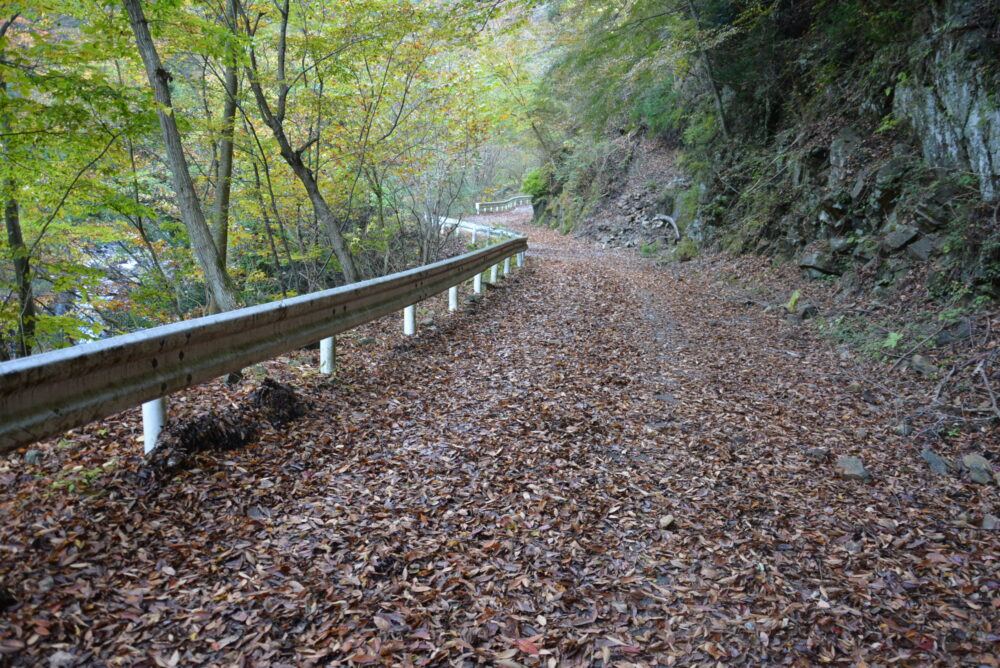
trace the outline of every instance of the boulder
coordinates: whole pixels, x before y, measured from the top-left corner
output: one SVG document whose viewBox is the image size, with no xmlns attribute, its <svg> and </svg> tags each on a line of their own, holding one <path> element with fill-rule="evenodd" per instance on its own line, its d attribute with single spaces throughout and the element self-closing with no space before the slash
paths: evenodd
<svg viewBox="0 0 1000 668">
<path fill-rule="evenodd" d="M 988 513 L 984 515 L 983 520 L 981 526 L 982 529 L 990 531 L 994 531 L 1000 528 L 1000 518 Z"/>
<path fill-rule="evenodd" d="M 40 463 L 44 458 L 44 454 L 41 450 L 33 449 L 29 449 L 24 455 L 24 460 L 26 464 L 31 465 L 36 465 Z"/>
<path fill-rule="evenodd" d="M 805 269 L 817 272 L 827 275 L 840 275 L 842 272 L 833 258 L 825 253 L 819 252 L 814 252 L 805 255 L 799 261 L 799 267 Z"/>
<path fill-rule="evenodd" d="M 430 317 L 421 320 L 418 324 L 422 327 L 429 327 L 434 325 L 434 319 Z"/>
<path fill-rule="evenodd" d="M 884 188 L 900 180 L 905 174 L 909 165 L 908 159 L 904 157 L 894 157 L 882 165 L 875 174 L 875 183 L 877 187 Z"/>
<path fill-rule="evenodd" d="M 925 461 L 932 472 L 937 475 L 948 475 L 950 468 L 950 464 L 944 459 L 929 449 L 925 449 L 920 454 L 921 459 Z"/>
<path fill-rule="evenodd" d="M 817 317 L 819 315 L 819 311 L 817 307 L 810 303 L 804 303 L 799 305 L 798 314 L 802 320 L 806 320 Z"/>
<path fill-rule="evenodd" d="M 916 354 L 910 358 L 909 364 L 911 368 L 918 373 L 924 376 L 931 376 L 937 373 L 938 369 L 930 360 L 922 355 Z"/>
<path fill-rule="evenodd" d="M 935 345 L 939 347 L 944 346 L 970 338 L 972 334 L 970 323 L 968 319 L 963 319 L 953 325 L 940 331 L 935 338 Z"/>
<path fill-rule="evenodd" d="M 824 462 L 829 458 L 830 454 L 829 448 L 821 447 L 814 447 L 806 450 L 805 455 L 808 459 L 818 462 Z"/>
<path fill-rule="evenodd" d="M 994 482 L 993 467 L 991 463 L 981 455 L 973 453 L 965 455 L 962 460 L 963 465 L 969 473 L 970 480 L 979 484 L 987 485 Z"/>
<path fill-rule="evenodd" d="M 835 254 L 846 252 L 850 250 L 855 243 L 852 239 L 845 237 L 834 237 L 829 240 L 830 251 Z"/>
<path fill-rule="evenodd" d="M 869 168 L 862 168 L 858 172 L 850 194 L 852 199 L 856 202 L 860 200 L 867 186 L 867 182 L 870 172 Z"/>
<path fill-rule="evenodd" d="M 828 154 L 828 160 L 830 164 L 827 185 L 833 187 L 847 176 L 847 165 L 851 156 L 861 144 L 861 138 L 853 128 L 844 127 L 837 135 L 831 143 Z M 815 159 L 821 157 L 817 155 L 811 156 Z"/>
<path fill-rule="evenodd" d="M 914 227 L 904 225 L 900 225 L 884 236 L 882 240 L 882 245 L 885 250 L 892 252 L 901 250 L 917 238 L 919 231 Z"/>
<path fill-rule="evenodd" d="M 928 260 L 931 255 L 936 250 L 934 241 L 931 238 L 923 237 L 911 243 L 906 247 L 906 251 L 909 256 L 915 260 L 924 261 Z"/>
<path fill-rule="evenodd" d="M 76 656 L 64 650 L 59 650 L 48 657 L 48 668 L 68 668 L 76 663 Z"/>
<path fill-rule="evenodd" d="M 666 530 L 674 527 L 675 523 L 675 519 L 673 515 L 668 514 L 660 517 L 658 522 L 660 529 Z"/>
<path fill-rule="evenodd" d="M 872 478 L 860 458 L 852 456 L 841 456 L 837 458 L 836 467 L 839 470 L 841 477 L 849 480 L 868 481 Z"/>
<path fill-rule="evenodd" d="M 915 207 L 916 221 L 918 226 L 922 232 L 929 233 L 935 232 L 946 225 L 948 218 L 947 214 L 940 207 L 923 204 Z"/>
</svg>

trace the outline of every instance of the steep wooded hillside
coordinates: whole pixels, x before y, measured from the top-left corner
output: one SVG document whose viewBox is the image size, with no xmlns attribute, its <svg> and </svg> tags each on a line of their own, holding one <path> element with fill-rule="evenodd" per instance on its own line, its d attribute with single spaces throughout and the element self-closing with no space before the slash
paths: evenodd
<svg viewBox="0 0 1000 668">
<path fill-rule="evenodd" d="M 544 164 L 524 184 L 535 195 L 536 219 L 569 229 L 582 223 L 598 241 L 661 253 L 662 241 L 650 219 L 658 213 L 675 217 L 684 237 L 674 255 L 682 259 L 705 247 L 766 254 L 796 263 L 815 278 L 838 277 L 848 292 L 893 294 L 919 283 L 921 294 L 958 308 L 978 308 L 999 295 L 1000 249 L 997 202 L 1000 197 L 1000 76 L 1000 4 L 994 0 L 941 0 L 934 2 L 740 2 L 724 0 L 638 2 L 621 11 L 594 3 L 585 12 L 553 11 L 548 20 L 579 38 L 562 38 L 535 107 L 538 123 L 547 130 Z M 647 178 L 636 166 L 658 153 L 672 155 L 673 169 Z"/>
</svg>

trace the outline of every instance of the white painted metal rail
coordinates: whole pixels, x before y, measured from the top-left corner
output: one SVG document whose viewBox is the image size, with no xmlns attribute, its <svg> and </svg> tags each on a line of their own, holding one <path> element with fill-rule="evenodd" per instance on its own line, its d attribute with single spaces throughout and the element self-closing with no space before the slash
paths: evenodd
<svg viewBox="0 0 1000 668">
<path fill-rule="evenodd" d="M 522 206 L 531 205 L 531 196 L 527 195 L 517 195 L 506 200 L 491 202 L 477 202 L 475 205 L 476 214 L 507 211 Z"/>
<path fill-rule="evenodd" d="M 502 227 L 487 225 L 470 221 L 447 218 L 441 218 L 440 223 L 442 228 L 453 228 L 470 233 L 471 238 L 474 244 L 480 236 L 490 241 L 494 238 L 521 238 L 525 236 Z"/>
<path fill-rule="evenodd" d="M 146 451 L 152 448 L 166 415 L 163 396 L 310 344 L 321 341 L 321 370 L 332 373 L 333 335 L 391 313 L 404 309 L 404 333 L 413 334 L 413 304 L 474 278 L 474 290 L 481 291 L 481 272 L 491 268 L 492 275 L 515 254 L 520 262 L 528 245 L 525 237 L 517 237 L 464 255 L 395 274 L 298 297 L 176 323 L 7 362 L 0 363 L 0 454 L 143 403 Z"/>
<path fill-rule="evenodd" d="M 526 238 L 525 235 L 500 227 L 486 225 L 470 221 L 441 217 L 440 221 L 441 229 L 451 228 L 469 233 L 472 243 L 476 243 L 480 236 L 484 237 L 489 244 L 495 238 L 506 239 Z M 515 255 L 517 267 L 523 267 L 525 252 L 521 251 Z M 491 281 L 496 281 L 497 265 L 491 271 Z M 480 292 L 481 287 L 477 284 L 475 288 L 476 293 Z"/>
</svg>

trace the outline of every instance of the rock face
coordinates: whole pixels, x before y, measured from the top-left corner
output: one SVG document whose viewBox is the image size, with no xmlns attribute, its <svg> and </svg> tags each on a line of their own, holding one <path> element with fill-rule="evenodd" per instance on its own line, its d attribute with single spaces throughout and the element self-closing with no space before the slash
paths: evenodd
<svg viewBox="0 0 1000 668">
<path fill-rule="evenodd" d="M 840 473 L 841 477 L 850 480 L 869 481 L 871 476 L 860 458 L 852 456 L 841 456 L 837 458 L 836 466 Z"/>
<path fill-rule="evenodd" d="M 920 73 L 896 86 L 893 105 L 894 114 L 909 121 L 922 139 L 922 150 L 926 161 L 931 165 L 948 167 L 975 174 L 983 199 L 992 200 L 1000 196 L 1000 121 L 995 98 L 996 84 L 984 60 L 989 53 L 981 48 L 990 38 L 979 25 L 974 14 L 981 3 L 970 0 L 947 0 L 934 7 L 936 29 L 928 33 L 927 45 L 930 55 Z"/>
</svg>

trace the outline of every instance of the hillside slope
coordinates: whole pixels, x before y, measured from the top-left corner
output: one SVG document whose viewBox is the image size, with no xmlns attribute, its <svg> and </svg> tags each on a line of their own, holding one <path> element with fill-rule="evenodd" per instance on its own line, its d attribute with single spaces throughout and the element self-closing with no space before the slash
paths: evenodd
<svg viewBox="0 0 1000 668">
<path fill-rule="evenodd" d="M 705 0 L 676 7 L 668 3 L 641 3 L 629 13 L 604 13 L 596 20 L 571 25 L 588 39 L 565 51 L 550 71 L 548 83 L 556 90 L 539 102 L 538 114 L 563 141 L 560 151 L 549 151 L 535 189 L 536 219 L 566 228 L 596 223 L 606 226 L 607 242 L 634 223 L 618 203 L 624 193 L 673 215 L 691 242 L 701 247 L 762 253 L 797 264 L 814 277 L 832 277 L 850 288 L 890 292 L 918 280 L 932 297 L 965 305 L 1000 298 L 1000 104 L 1000 3 L 996 0 L 940 0 L 928 4 L 903 2 L 775 3 L 765 10 L 752 4 Z M 680 170 L 643 177 L 644 163 L 672 150 Z M 629 188 L 622 188 L 623 174 L 637 173 Z M 594 85 L 613 73 L 617 86 Z M 570 30 L 571 20 L 560 17 L 559 27 Z"/>
</svg>

